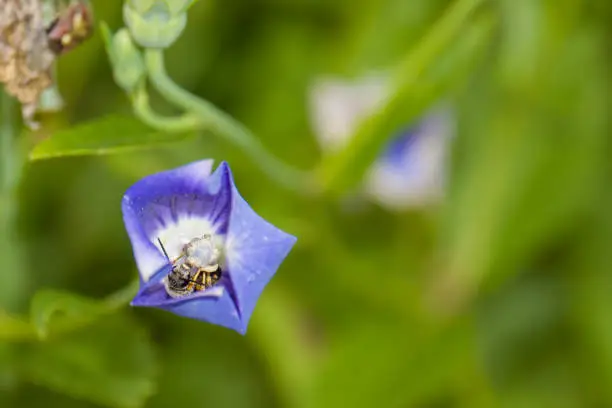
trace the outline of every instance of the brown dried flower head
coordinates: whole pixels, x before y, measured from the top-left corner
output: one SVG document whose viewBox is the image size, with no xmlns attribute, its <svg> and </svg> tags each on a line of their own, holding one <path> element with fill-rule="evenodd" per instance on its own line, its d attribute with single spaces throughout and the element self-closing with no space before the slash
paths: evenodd
<svg viewBox="0 0 612 408">
<path fill-rule="evenodd" d="M 36 125 L 32 120 L 41 93 L 52 84 L 52 67 L 56 56 L 49 48 L 43 13 L 43 6 L 41 0 L 0 0 L 0 82 L 4 83 L 6 92 L 14 96 L 21 102 L 24 119 L 28 125 L 32 126 Z"/>
</svg>

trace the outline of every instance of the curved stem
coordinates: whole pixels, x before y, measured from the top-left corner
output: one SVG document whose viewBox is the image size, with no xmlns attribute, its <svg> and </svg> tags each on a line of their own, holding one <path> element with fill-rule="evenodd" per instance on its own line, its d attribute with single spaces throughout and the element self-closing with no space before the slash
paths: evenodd
<svg viewBox="0 0 612 408">
<path fill-rule="evenodd" d="M 208 128 L 235 144 L 251 157 L 268 177 L 284 187 L 302 193 L 309 193 L 313 191 L 313 180 L 308 173 L 294 168 L 284 163 L 270 153 L 247 128 L 209 102 L 192 94 L 179 86 L 166 74 L 162 50 L 148 48 L 145 52 L 145 60 L 151 82 L 162 95 L 169 101 L 197 115 L 201 119 L 203 126 Z"/>
<path fill-rule="evenodd" d="M 182 115 L 178 117 L 165 117 L 160 115 L 153 111 L 149 103 L 147 95 L 143 87 L 134 93 L 131 97 L 133 110 L 136 116 L 144 123 L 151 127 L 169 132 L 185 132 L 197 130 L 202 127 L 202 122 L 197 116 L 190 113 Z"/>
</svg>

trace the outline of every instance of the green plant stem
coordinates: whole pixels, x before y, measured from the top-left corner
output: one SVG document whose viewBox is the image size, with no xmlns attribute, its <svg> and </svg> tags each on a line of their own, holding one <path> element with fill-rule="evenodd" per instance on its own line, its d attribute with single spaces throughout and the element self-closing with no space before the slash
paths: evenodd
<svg viewBox="0 0 612 408">
<path fill-rule="evenodd" d="M 0 227 L 3 233 L 0 239 L 4 238 L 6 240 L 10 235 L 8 230 L 12 228 L 11 225 L 16 207 L 15 191 L 21 177 L 21 172 L 24 161 L 22 152 L 19 145 L 16 143 L 17 137 L 17 131 L 15 123 L 16 104 L 14 98 L 1 91 L 0 107 L 1 111 L 0 122 L 0 198 Z"/>
<path fill-rule="evenodd" d="M 24 161 L 22 150 L 17 142 L 18 129 L 16 125 L 17 113 L 15 99 L 1 91 L 0 142 L 0 264 L 0 278 L 3 283 L 0 287 L 0 308 L 14 309 L 18 308 L 21 301 L 21 297 L 26 280 L 26 272 L 22 268 L 21 247 L 15 232 L 15 219 L 17 211 L 17 187 L 20 179 Z"/>
<path fill-rule="evenodd" d="M 0 193 L 4 198 L 12 189 L 15 170 L 14 143 L 14 138 L 13 113 L 15 104 L 13 98 L 2 92 L 1 108 L 2 112 L 0 126 L 0 154 L 1 176 Z"/>
<path fill-rule="evenodd" d="M 248 335 L 260 354 L 272 371 L 274 380 L 283 407 L 300 408 L 309 406 L 307 399 L 312 381 L 320 360 L 320 346 L 314 338 L 307 335 L 305 316 L 299 308 L 292 297 L 276 287 L 268 287 L 265 295 L 258 304 L 259 312 L 253 315 Z"/>
<path fill-rule="evenodd" d="M 256 163 L 269 178 L 285 188 L 301 193 L 312 193 L 314 189 L 313 179 L 309 173 L 294 168 L 284 163 L 270 153 L 248 129 L 244 126 L 206 100 L 192 94 L 175 83 L 167 74 L 164 63 L 163 51 L 156 49 L 146 49 L 145 54 L 145 63 L 152 83 L 158 91 L 170 102 L 196 115 L 200 118 L 203 128 L 207 128 L 238 146 Z"/>
<path fill-rule="evenodd" d="M 143 87 L 135 92 L 131 97 L 133 110 L 136 116 L 144 123 L 154 128 L 169 132 L 175 132 L 180 133 L 198 130 L 202 128 L 202 121 L 196 115 L 189 113 L 176 117 L 169 117 L 161 116 L 152 110 L 148 100 L 148 96 Z"/>
<path fill-rule="evenodd" d="M 401 65 L 397 75 L 396 82 L 403 83 L 416 80 L 453 41 L 456 41 L 462 29 L 476 10 L 486 0 L 456 0 L 444 13 L 428 31 L 426 35 L 408 54 Z"/>
</svg>

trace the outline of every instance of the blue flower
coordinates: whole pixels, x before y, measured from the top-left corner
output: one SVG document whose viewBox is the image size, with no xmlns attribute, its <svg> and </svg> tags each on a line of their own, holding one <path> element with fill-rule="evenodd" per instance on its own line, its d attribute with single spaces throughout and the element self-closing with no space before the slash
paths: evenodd
<svg viewBox="0 0 612 408">
<path fill-rule="evenodd" d="M 373 163 L 366 175 L 364 188 L 368 195 L 385 207 L 397 209 L 434 204 L 438 202 L 443 198 L 445 191 L 449 149 L 453 131 L 452 126 L 453 122 L 452 113 L 448 107 L 437 107 L 424 115 L 416 124 L 409 126 L 392 139 L 377 161 Z"/>
<path fill-rule="evenodd" d="M 386 149 L 372 165 L 365 176 L 361 190 L 370 199 L 390 209 L 397 210 L 436 203 L 443 197 L 444 192 L 450 142 L 454 133 L 452 111 L 449 107 L 438 105 L 425 114 L 418 122 L 407 126 L 392 139 Z M 387 77 L 379 74 L 371 74 L 352 80 L 331 77 L 318 79 L 314 83 L 310 93 L 310 104 L 313 127 L 323 151 L 334 152 L 344 147 L 363 119 L 370 115 L 384 103 L 390 91 Z"/>
<path fill-rule="evenodd" d="M 240 195 L 235 187 L 229 166 L 223 161 L 212 174 L 212 160 L 204 160 L 149 176 L 130 187 L 123 198 L 122 207 L 124 221 L 132 246 L 140 277 L 140 289 L 131 304 L 137 306 L 160 308 L 179 315 L 227 327 L 244 334 L 257 301 L 263 290 L 295 243 L 296 238 L 280 230 L 257 215 Z"/>
</svg>

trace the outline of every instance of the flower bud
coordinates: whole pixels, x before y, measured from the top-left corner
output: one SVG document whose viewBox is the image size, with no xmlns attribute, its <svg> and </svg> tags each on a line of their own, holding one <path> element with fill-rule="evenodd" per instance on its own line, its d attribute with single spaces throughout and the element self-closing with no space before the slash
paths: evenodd
<svg viewBox="0 0 612 408">
<path fill-rule="evenodd" d="M 164 0 L 167 5 L 169 9 L 171 14 L 177 14 L 185 12 L 194 2 L 196 0 Z"/>
<path fill-rule="evenodd" d="M 39 99 L 37 108 L 37 112 L 57 112 L 63 109 L 64 105 L 64 101 L 61 94 L 59 90 L 54 83 L 52 86 L 44 90 L 41 95 Z"/>
<path fill-rule="evenodd" d="M 132 0 L 125 3 L 123 9 L 124 22 L 129 29 L 135 41 L 140 45 L 147 48 L 166 48 L 173 44 L 183 31 L 186 25 L 187 21 L 186 9 L 191 2 L 190 0 L 180 0 L 176 1 L 166 0 L 140 0 L 138 1 Z"/>
<path fill-rule="evenodd" d="M 144 77 L 145 73 L 144 63 L 140 51 L 136 46 L 133 41 L 128 30 L 124 27 L 112 36 L 107 26 L 103 25 L 102 31 L 106 46 L 113 69 L 113 73 L 115 81 L 119 86 L 127 92 L 132 92 L 137 87 Z"/>
<path fill-rule="evenodd" d="M 146 12 L 158 1 L 156 0 L 128 0 L 127 2 L 132 9 L 141 14 Z"/>
</svg>

